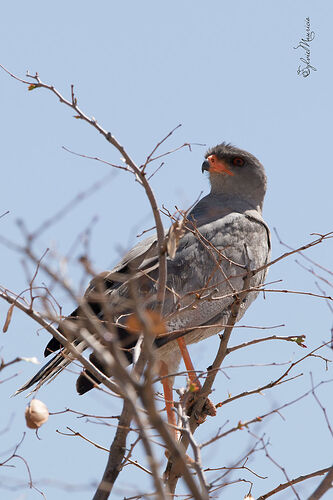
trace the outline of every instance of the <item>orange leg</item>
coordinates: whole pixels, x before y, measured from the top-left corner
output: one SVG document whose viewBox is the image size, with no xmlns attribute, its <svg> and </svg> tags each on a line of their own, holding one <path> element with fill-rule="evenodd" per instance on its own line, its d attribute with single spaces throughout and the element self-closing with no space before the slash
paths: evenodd
<svg viewBox="0 0 333 500">
<path fill-rule="evenodd" d="M 168 375 L 168 366 L 164 361 L 160 361 L 160 369 L 159 371 L 161 376 L 164 377 L 161 381 L 163 386 L 166 410 L 169 424 L 174 425 L 172 426 L 177 426 L 176 414 L 173 410 L 174 405 L 173 396 L 172 384 Z M 172 428 L 172 432 L 173 432 L 176 439 L 178 439 L 178 433 L 176 429 Z"/>
<path fill-rule="evenodd" d="M 182 355 L 188 374 L 190 381 L 195 384 L 200 388 L 201 386 L 200 382 L 198 381 L 197 376 L 196 374 L 185 342 L 184 337 L 181 337 L 177 339 L 178 345 Z"/>
</svg>

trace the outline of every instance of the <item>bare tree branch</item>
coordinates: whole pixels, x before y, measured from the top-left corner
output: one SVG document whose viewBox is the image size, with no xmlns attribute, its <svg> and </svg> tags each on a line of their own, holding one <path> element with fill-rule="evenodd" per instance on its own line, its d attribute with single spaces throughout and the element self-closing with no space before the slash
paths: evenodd
<svg viewBox="0 0 333 500">
<path fill-rule="evenodd" d="M 327 491 L 333 487 L 333 466 L 328 469 L 323 469 L 323 473 L 327 472 L 327 473 L 325 477 L 313 493 L 308 499 L 309 500 L 317 500 L 321 498 Z"/>
</svg>

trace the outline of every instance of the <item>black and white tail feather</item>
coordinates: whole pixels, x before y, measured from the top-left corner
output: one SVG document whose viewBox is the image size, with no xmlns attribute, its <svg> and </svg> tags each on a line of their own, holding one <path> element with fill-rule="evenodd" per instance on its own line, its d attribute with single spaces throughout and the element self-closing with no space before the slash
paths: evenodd
<svg viewBox="0 0 333 500">
<path fill-rule="evenodd" d="M 64 348 L 58 353 L 47 363 L 29 380 L 11 396 L 15 396 L 23 392 L 37 384 L 32 391 L 27 394 L 27 397 L 40 389 L 44 384 L 49 383 L 61 372 L 71 363 L 76 359 L 68 350 Z M 86 344 L 82 341 L 75 339 L 73 345 L 82 353 L 86 348 Z"/>
</svg>

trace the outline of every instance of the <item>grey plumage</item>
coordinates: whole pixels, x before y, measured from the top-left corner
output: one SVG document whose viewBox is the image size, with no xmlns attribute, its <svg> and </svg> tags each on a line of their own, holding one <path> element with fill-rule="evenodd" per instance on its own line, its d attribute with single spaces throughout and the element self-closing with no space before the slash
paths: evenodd
<svg viewBox="0 0 333 500">
<path fill-rule="evenodd" d="M 167 259 L 167 287 L 163 313 L 169 333 L 185 329 L 185 339 L 187 344 L 195 343 L 220 331 L 221 327 L 212 325 L 226 324 L 235 293 L 243 289 L 244 278 L 248 270 L 258 269 L 268 262 L 270 254 L 270 239 L 269 230 L 261 215 L 266 188 L 266 177 L 263 166 L 252 154 L 223 143 L 208 151 L 202 168 L 209 171 L 212 192 L 199 201 L 188 215 L 187 229 L 180 241 L 174 259 Z M 131 313 L 127 276 L 135 269 L 138 275 L 137 284 L 138 290 L 147 307 L 153 309 L 156 295 L 156 281 L 158 277 L 158 262 L 156 238 L 150 237 L 132 248 L 112 271 L 103 273 L 102 279 L 105 284 L 105 301 L 114 322 Z M 38 388 L 53 377 L 71 362 L 72 358 L 66 359 L 61 351 L 16 393 L 26 390 L 36 384 Z M 181 358 L 176 340 L 170 342 L 166 336 L 156 338 L 156 356 L 168 362 L 175 371 Z M 99 318 L 104 319 L 105 308 L 94 299 L 97 283 L 101 278 L 92 281 L 86 293 L 87 301 Z M 120 328 L 118 333 L 129 362 L 135 341 L 126 331 Z M 237 319 L 241 318 L 259 292 L 251 290 L 242 302 Z M 250 282 L 250 287 L 258 287 L 264 282 L 267 268 L 253 275 Z M 79 393 L 84 393 L 94 385 L 82 374 L 77 385 Z M 54 339 L 47 345 L 51 352 L 61 347 Z M 70 317 L 73 321 L 80 317 L 80 310 L 75 310 Z M 81 351 L 85 348 L 84 343 L 75 340 Z M 98 360 L 92 358 L 93 362 L 98 366 Z M 195 308 L 191 307 L 195 301 Z"/>
</svg>

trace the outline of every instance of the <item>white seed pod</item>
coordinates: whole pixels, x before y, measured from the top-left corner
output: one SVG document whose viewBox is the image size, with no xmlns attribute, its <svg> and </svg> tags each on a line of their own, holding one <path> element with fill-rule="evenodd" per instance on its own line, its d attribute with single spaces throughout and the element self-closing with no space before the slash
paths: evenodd
<svg viewBox="0 0 333 500">
<path fill-rule="evenodd" d="M 25 409 L 25 416 L 27 427 L 33 429 L 37 429 L 47 421 L 49 417 L 49 412 L 46 406 L 41 400 L 33 399 Z"/>
</svg>

